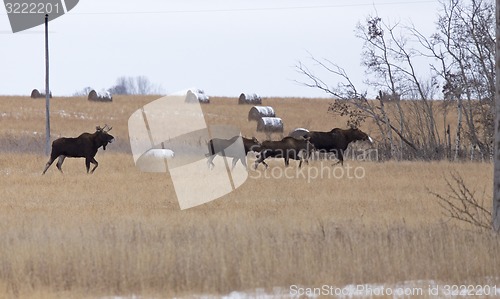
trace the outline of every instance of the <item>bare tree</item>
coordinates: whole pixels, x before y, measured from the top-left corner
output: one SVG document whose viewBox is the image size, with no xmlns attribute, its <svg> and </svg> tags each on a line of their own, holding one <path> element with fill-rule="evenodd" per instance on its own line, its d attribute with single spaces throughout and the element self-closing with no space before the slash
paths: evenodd
<svg viewBox="0 0 500 299">
<path fill-rule="evenodd" d="M 326 59 L 321 61 L 312 57 L 311 59 L 319 65 L 334 75 L 342 78 L 343 82 L 338 83 L 337 87 L 330 87 L 320 78 L 311 71 L 306 66 L 301 63 L 297 65 L 297 71 L 308 78 L 308 82 L 301 82 L 303 85 L 320 89 L 331 95 L 336 99 L 330 106 L 328 110 L 333 113 L 337 113 L 341 115 L 348 115 L 350 119 L 364 120 L 368 118 L 372 119 L 377 125 L 382 134 L 387 133 L 387 125 L 391 132 L 395 132 L 401 139 L 404 143 L 417 152 L 417 147 L 409 140 L 395 127 L 385 119 L 375 101 L 369 101 L 366 96 L 366 92 L 361 94 L 358 91 L 345 70 L 336 64 Z"/>
<path fill-rule="evenodd" d="M 492 154 L 493 118 L 493 101 L 495 89 L 494 68 L 495 63 L 494 12 L 494 3 L 490 0 L 452 0 L 450 1 L 441 1 L 442 7 L 440 16 L 437 23 L 437 32 L 429 39 L 425 38 L 415 28 L 411 28 L 411 32 L 417 37 L 423 47 L 427 50 L 426 55 L 437 60 L 438 64 L 430 65 L 436 76 L 443 80 L 443 91 L 446 99 L 456 100 L 458 116 L 455 144 L 455 158 L 459 157 L 464 137 L 480 149 L 483 157 Z"/>
<path fill-rule="evenodd" d="M 352 83 L 345 70 L 331 61 L 314 59 L 314 63 L 322 67 L 342 81 L 335 87 L 328 86 L 324 80 L 314 75 L 302 63 L 296 67 L 307 79 L 305 85 L 321 89 L 338 99 L 342 99 L 360 110 L 377 124 L 389 153 L 389 157 L 405 158 L 417 157 L 429 159 L 438 159 L 450 156 L 451 134 L 445 120 L 445 138 L 441 138 L 436 121 L 436 113 L 447 113 L 449 104 L 454 102 L 458 113 L 458 123 L 455 129 L 455 158 L 462 157 L 463 145 L 467 142 L 480 150 L 482 160 L 493 154 L 492 141 L 494 129 L 493 115 L 494 81 L 494 16 L 491 0 L 441 0 L 442 9 L 436 23 L 437 32 L 429 37 L 423 36 L 414 25 L 387 24 L 378 16 L 370 16 L 356 27 L 356 36 L 364 42 L 362 50 L 362 64 L 366 70 L 367 78 L 364 83 L 372 90 L 378 93 L 373 97 L 378 105 L 365 101 L 368 91 L 360 91 Z M 429 64 L 428 76 L 421 76 L 415 65 L 422 64 L 423 59 Z M 410 110 L 403 110 L 400 100 L 409 100 Z M 440 109 L 436 109 L 435 97 L 444 98 L 446 102 L 439 101 Z M 412 151 L 407 151 L 408 147 L 418 149 L 417 155 Z M 331 109 L 338 109 L 341 105 L 333 104 Z M 393 103 L 391 112 L 386 103 Z"/>
<path fill-rule="evenodd" d="M 476 192 L 470 189 L 459 174 L 455 173 L 451 173 L 451 180 L 446 177 L 446 183 L 451 193 L 445 195 L 439 194 L 429 190 L 429 192 L 435 196 L 440 207 L 444 210 L 444 214 L 449 217 L 456 220 L 470 224 L 478 228 L 490 230 L 492 226 L 490 220 L 492 215 L 489 209 L 485 208 L 485 195 L 479 197 Z"/>
<path fill-rule="evenodd" d="M 88 94 L 89 94 L 92 89 L 93 91 L 92 87 L 87 87 L 83 88 L 81 91 L 77 91 L 72 95 L 75 96 L 88 96 Z"/>
<path fill-rule="evenodd" d="M 474 191 L 468 188 L 460 176 L 452 175 L 454 183 L 447 181 L 452 194 L 445 196 L 435 194 L 444 210 L 453 218 L 470 223 L 478 227 L 500 231 L 500 113 L 500 75 L 500 67 L 495 62 L 500 60 L 500 26 L 500 0 L 496 0 L 496 9 L 492 0 L 441 0 L 442 8 L 437 24 L 437 32 L 428 39 L 413 26 L 407 26 L 404 34 L 397 34 L 398 24 L 389 27 L 378 17 L 369 17 L 365 23 L 357 26 L 357 36 L 364 41 L 362 62 L 371 78 L 364 83 L 379 91 L 375 101 L 367 101 L 367 91 L 359 92 L 345 70 L 332 61 L 312 58 L 314 62 L 342 81 L 334 87 L 330 86 L 301 63 L 296 68 L 306 79 L 304 85 L 320 89 L 333 96 L 335 100 L 328 110 L 348 116 L 354 120 L 370 118 L 376 123 L 383 138 L 389 141 L 392 153 L 394 144 L 392 133 L 396 133 L 404 144 L 421 153 L 439 146 L 440 139 L 434 117 L 435 111 L 429 92 L 433 86 L 441 85 L 445 101 L 456 104 L 458 117 L 455 139 L 455 157 L 459 158 L 462 145 L 466 139 L 479 149 L 483 159 L 488 156 L 493 157 L 495 164 L 494 175 L 493 212 L 485 208 L 483 202 L 476 199 Z M 413 135 L 410 129 L 408 116 L 398 105 L 399 128 L 395 127 L 384 105 L 389 99 L 403 99 L 418 99 L 420 103 L 412 108 L 413 119 L 420 131 Z M 433 72 L 430 85 L 419 79 L 415 67 L 415 57 L 425 57 L 431 59 L 430 68 Z M 422 48 L 418 49 L 409 46 L 407 36 L 412 36 Z M 447 128 L 448 139 L 451 134 Z M 447 113 L 447 109 L 442 109 L 443 113 Z"/>
<path fill-rule="evenodd" d="M 108 90 L 113 94 L 132 95 L 160 94 L 163 93 L 162 88 L 151 83 L 149 79 L 145 76 L 131 77 L 123 76 L 118 78 L 115 85 Z"/>
<path fill-rule="evenodd" d="M 137 76 L 135 79 L 137 91 L 138 94 L 150 94 L 152 91 L 153 87 L 151 83 L 147 77 L 145 76 Z"/>
<path fill-rule="evenodd" d="M 124 95 L 133 94 L 133 92 L 135 88 L 133 85 L 133 81 L 132 80 L 132 84 L 128 78 L 123 76 L 118 78 L 117 77 L 116 83 L 114 86 L 109 89 L 109 90 L 111 94 Z"/>
</svg>

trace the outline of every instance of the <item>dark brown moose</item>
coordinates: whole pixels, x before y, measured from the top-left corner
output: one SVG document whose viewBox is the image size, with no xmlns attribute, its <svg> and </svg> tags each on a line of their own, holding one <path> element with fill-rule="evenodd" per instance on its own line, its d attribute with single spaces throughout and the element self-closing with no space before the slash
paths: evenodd
<svg viewBox="0 0 500 299">
<path fill-rule="evenodd" d="M 62 172 L 61 167 L 66 157 L 77 158 L 85 158 L 85 162 L 87 173 L 89 172 L 91 162 L 94 166 L 90 172 L 92 174 L 99 164 L 94 158 L 101 145 L 105 151 L 108 143 L 113 143 L 114 137 L 108 133 L 112 128 L 106 125 L 102 128 L 97 125 L 95 133 L 83 133 L 79 136 L 75 138 L 70 138 L 62 137 L 52 142 L 52 149 L 49 161 L 48 161 L 42 174 L 44 174 L 57 157 L 59 159 L 56 165 L 58 169 Z"/>
<path fill-rule="evenodd" d="M 318 151 L 322 151 L 328 153 L 334 153 L 338 160 L 343 166 L 343 154 L 347 148 L 350 143 L 356 141 L 367 141 L 373 144 L 373 140 L 367 134 L 356 128 L 343 129 L 335 128 L 328 132 L 322 132 L 316 131 L 306 132 L 302 135 L 306 138 L 309 138 L 309 140 L 314 146 Z"/>
</svg>

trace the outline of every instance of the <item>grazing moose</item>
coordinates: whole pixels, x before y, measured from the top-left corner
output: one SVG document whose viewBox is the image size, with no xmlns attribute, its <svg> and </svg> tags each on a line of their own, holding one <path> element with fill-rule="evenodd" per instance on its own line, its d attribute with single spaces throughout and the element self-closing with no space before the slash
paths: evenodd
<svg viewBox="0 0 500 299">
<path fill-rule="evenodd" d="M 229 147 L 236 142 L 240 135 L 232 137 L 231 139 L 223 139 L 215 138 L 211 139 L 208 143 L 208 151 L 210 152 L 205 155 L 208 157 L 207 164 L 211 169 L 216 165 L 211 161 L 218 155 L 229 157 L 233 157 L 232 166 L 233 170 L 238 160 L 240 160 L 243 165 L 247 168 L 246 160 L 246 156 L 248 152 L 252 151 L 256 152 L 260 150 L 260 144 L 256 138 L 254 137 L 250 139 L 248 138 L 242 137 L 243 144 L 244 148 L 244 153 L 234 149 L 232 149 Z"/>
<path fill-rule="evenodd" d="M 106 125 L 102 128 L 99 126 L 96 127 L 96 132 L 92 134 L 90 133 L 84 133 L 75 138 L 60 138 L 52 142 L 52 149 L 50 158 L 45 167 L 42 174 L 44 174 L 57 157 L 59 159 L 56 165 L 58 169 L 62 172 L 61 167 L 66 157 L 77 158 L 85 158 L 87 173 L 89 173 L 90 163 L 94 164 L 94 166 L 90 172 L 92 174 L 99 164 L 94 158 L 101 145 L 105 151 L 108 143 L 113 143 L 114 137 L 108 133 L 112 128 Z"/>
<path fill-rule="evenodd" d="M 285 162 L 285 166 L 289 166 L 289 159 L 300 160 L 299 167 L 300 168 L 302 164 L 302 161 L 306 161 L 307 164 L 309 155 L 314 149 L 314 145 L 309 142 L 309 138 L 300 137 L 296 139 L 296 138 L 288 136 L 279 141 L 266 141 L 262 142 L 261 149 L 258 158 L 255 162 L 254 167 L 256 170 L 260 163 L 264 164 L 267 170 L 268 164 L 264 160 L 269 157 L 280 158 L 284 158 Z"/>
<path fill-rule="evenodd" d="M 304 132 L 303 137 L 310 138 L 310 142 L 315 146 L 316 150 L 323 151 L 329 153 L 334 153 L 337 158 L 342 166 L 343 164 L 343 154 L 346 149 L 351 142 L 358 141 L 368 141 L 369 143 L 373 143 L 372 137 L 371 139 L 367 134 L 356 128 L 343 129 L 335 128 L 328 132 L 310 131 L 312 132 Z"/>
</svg>

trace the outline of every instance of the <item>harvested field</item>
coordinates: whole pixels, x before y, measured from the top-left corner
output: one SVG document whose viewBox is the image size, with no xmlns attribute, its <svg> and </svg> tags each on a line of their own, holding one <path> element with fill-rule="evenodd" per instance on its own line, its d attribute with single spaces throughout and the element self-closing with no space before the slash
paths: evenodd
<svg viewBox="0 0 500 299">
<path fill-rule="evenodd" d="M 410 281 L 432 281 L 438 284 L 494 285 L 499 283 L 500 258 L 494 254 L 500 249 L 500 239 L 495 235 L 449 219 L 428 190 L 444 195 L 450 192 L 445 180 L 453 172 L 459 173 L 478 198 L 484 198 L 486 207 L 491 205 L 493 164 L 478 163 L 371 161 L 346 160 L 343 168 L 331 165 L 331 161 L 313 161 L 298 171 L 296 160 L 286 169 L 282 160 L 269 159 L 270 169 L 249 170 L 249 178 L 240 188 L 212 202 L 186 210 L 180 210 L 169 173 L 142 173 L 135 168 L 128 143 L 127 121 L 129 114 L 157 97 L 117 97 L 105 105 L 90 102 L 85 98 L 54 98 L 51 103 L 53 137 L 74 136 L 106 123 L 112 126 L 116 141 L 95 156 L 100 165 L 92 176 L 86 174 L 83 159 L 66 159 L 63 175 L 53 166 L 44 177 L 40 175 L 48 158 L 44 155 L 44 102 L 26 97 L 0 97 L 0 233 L 4 241 L 0 243 L 0 298 L 95 298 L 110 296 L 149 298 L 191 297 L 200 294 L 221 296 L 233 291 L 252 292 L 259 287 L 271 292 L 276 287 L 288 291 L 291 285 L 319 287 L 325 284 L 341 287 L 352 284 L 395 285 Z M 285 132 L 297 127 L 319 130 L 343 126 L 346 121 L 327 114 L 328 101 L 316 99 L 263 99 L 263 105 L 273 106 L 286 125 Z M 202 105 L 208 124 L 230 124 L 240 127 L 243 135 L 263 138 L 255 129 L 255 123 L 247 122 L 248 106 L 239 104 L 236 99 L 211 97 L 209 105 Z M 373 126 L 368 123 L 362 129 L 378 140 Z M 249 155 L 249 166 L 254 156 Z"/>
</svg>

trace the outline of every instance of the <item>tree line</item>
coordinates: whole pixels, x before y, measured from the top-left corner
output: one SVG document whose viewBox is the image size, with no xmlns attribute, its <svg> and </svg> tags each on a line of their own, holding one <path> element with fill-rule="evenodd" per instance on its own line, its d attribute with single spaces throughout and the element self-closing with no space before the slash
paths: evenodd
<svg viewBox="0 0 500 299">
<path fill-rule="evenodd" d="M 115 84 L 107 89 L 105 90 L 114 95 L 139 95 L 158 94 L 162 94 L 165 92 L 161 86 L 154 84 L 145 76 L 138 76 L 134 77 L 130 76 L 122 76 L 118 77 Z M 86 87 L 79 91 L 74 93 L 75 96 L 87 96 L 93 88 L 91 87 Z"/>
<path fill-rule="evenodd" d="M 365 21 L 359 22 L 355 30 L 356 37 L 363 41 L 361 62 L 367 76 L 364 82 L 375 93 L 368 99 L 368 91 L 362 91 L 353 83 L 346 70 L 331 60 L 312 58 L 313 62 L 319 65 L 335 78 L 338 84 L 333 87 L 323 78 L 314 74 L 305 64 L 299 63 L 297 70 L 306 77 L 304 85 L 320 89 L 333 96 L 334 100 L 329 107 L 329 113 L 348 116 L 348 125 L 357 126 L 369 119 L 375 123 L 382 137 L 378 144 L 380 157 L 390 159 L 448 159 L 452 160 L 471 159 L 491 160 L 493 153 L 495 74 L 495 2 L 491 0 L 441 0 L 434 34 L 425 37 L 413 24 L 388 23 L 378 16 L 368 16 Z M 428 66 L 428 75 L 422 76 L 420 70 L 423 64 Z M 452 121 L 446 119 L 454 109 L 457 119 Z"/>
</svg>

